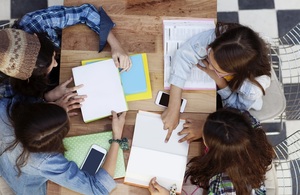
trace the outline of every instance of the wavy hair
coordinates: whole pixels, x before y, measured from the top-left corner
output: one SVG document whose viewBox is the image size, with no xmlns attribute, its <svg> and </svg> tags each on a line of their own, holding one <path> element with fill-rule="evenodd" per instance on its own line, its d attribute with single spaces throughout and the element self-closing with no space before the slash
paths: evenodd
<svg viewBox="0 0 300 195">
<path fill-rule="evenodd" d="M 208 189 L 209 185 L 209 180 L 214 176 L 220 173 L 226 173 L 230 178 L 237 193 L 238 194 L 250 194 L 250 190 L 253 188 L 259 188 L 265 179 L 265 175 L 275 155 L 272 146 L 268 141 L 264 132 L 261 128 L 255 129 L 251 126 L 250 119 L 235 110 L 223 109 L 209 115 L 203 129 L 203 135 L 205 143 L 208 148 L 208 152 L 203 156 L 195 157 L 188 162 L 188 166 L 185 177 L 186 180 L 189 176 L 192 183 Z"/>
<path fill-rule="evenodd" d="M 256 85 L 262 90 L 263 94 L 266 94 L 263 88 L 255 79 L 255 77 L 266 75 L 271 76 L 271 67 L 268 56 L 269 50 L 267 45 L 262 38 L 260 38 L 258 34 L 248 27 L 237 24 L 220 24 L 219 22 L 216 28 L 216 32 L 217 38 L 213 42 L 209 44 L 213 51 L 214 57 L 220 68 L 225 71 L 230 73 L 234 73 L 233 79 L 228 82 L 229 87 L 235 92 L 241 85 L 247 79 Z"/>
<path fill-rule="evenodd" d="M 17 103 L 12 106 L 12 110 L 10 114 L 10 119 L 12 126 L 14 129 L 16 139 L 5 151 L 13 149 L 20 143 L 22 146 L 23 150 L 16 160 L 16 164 L 20 175 L 21 173 L 20 168 L 26 165 L 28 158 L 30 153 L 49 152 L 53 152 L 64 153 L 65 149 L 63 143 L 63 139 L 67 134 L 70 128 L 68 116 L 65 110 L 61 107 L 55 104 L 47 103 Z"/>
</svg>

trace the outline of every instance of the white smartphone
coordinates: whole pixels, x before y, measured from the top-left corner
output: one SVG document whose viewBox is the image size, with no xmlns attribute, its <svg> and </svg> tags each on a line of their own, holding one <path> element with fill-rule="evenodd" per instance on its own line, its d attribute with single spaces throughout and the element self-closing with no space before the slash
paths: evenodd
<svg viewBox="0 0 300 195">
<path fill-rule="evenodd" d="M 88 153 L 81 166 L 81 170 L 83 170 L 87 172 L 91 175 L 96 175 L 94 174 L 98 171 L 102 164 L 104 160 L 107 153 L 107 151 L 103 148 L 99 146 L 94 144 L 95 145 L 92 145 Z"/>
<path fill-rule="evenodd" d="M 167 93 L 162 91 L 159 91 L 156 98 L 155 103 L 160 106 L 164 107 L 168 107 L 169 100 L 169 96 L 171 96 Z M 187 103 L 187 100 L 183 98 L 182 97 L 181 102 L 180 112 L 183 113 Z"/>
</svg>

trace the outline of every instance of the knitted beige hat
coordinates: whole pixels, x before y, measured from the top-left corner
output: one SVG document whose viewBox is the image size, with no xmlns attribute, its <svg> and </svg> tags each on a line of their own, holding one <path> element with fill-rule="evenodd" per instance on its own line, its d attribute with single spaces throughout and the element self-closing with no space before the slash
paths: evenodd
<svg viewBox="0 0 300 195">
<path fill-rule="evenodd" d="M 40 48 L 40 43 L 38 37 L 34 35 L 29 34 L 21 30 L 13 29 L 5 29 L 0 31 L 0 71 L 9 76 L 23 80 L 28 79 L 31 75 L 35 66 L 39 52 Z"/>
</svg>

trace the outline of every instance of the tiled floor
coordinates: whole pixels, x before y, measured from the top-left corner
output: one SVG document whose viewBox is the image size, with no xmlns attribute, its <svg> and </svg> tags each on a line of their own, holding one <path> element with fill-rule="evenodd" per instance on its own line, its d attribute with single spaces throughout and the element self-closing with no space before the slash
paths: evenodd
<svg viewBox="0 0 300 195">
<path fill-rule="evenodd" d="M 300 0 L 250 0 L 218 0 L 218 21 L 229 22 L 237 22 L 251 27 L 265 37 L 275 38 L 283 35 L 284 34 L 300 21 Z M 21 17 L 24 13 L 54 5 L 62 5 L 64 0 L 1 0 L 0 15 L 0 23 L 9 20 Z M 289 135 L 300 128 L 300 121 L 288 121 L 286 124 L 286 134 Z M 283 136 L 274 138 L 276 143 L 279 138 L 279 142 L 282 137 Z"/>
<path fill-rule="evenodd" d="M 259 32 L 262 37 L 275 38 L 282 36 L 286 33 L 297 24 L 300 22 L 300 0 L 252 0 L 218 0 L 218 21 L 229 22 L 237 22 L 250 27 Z M 286 136 L 291 134 L 300 128 L 300 121 L 296 120 L 291 121 L 286 121 L 285 128 L 280 135 L 273 136 L 269 136 L 275 144 L 280 141 Z M 278 126 L 267 124 L 267 128 L 278 128 Z"/>
</svg>

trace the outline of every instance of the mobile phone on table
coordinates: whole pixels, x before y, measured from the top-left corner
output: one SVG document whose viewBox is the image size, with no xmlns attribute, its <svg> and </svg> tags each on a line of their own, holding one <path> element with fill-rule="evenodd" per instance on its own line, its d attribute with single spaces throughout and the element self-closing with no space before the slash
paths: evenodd
<svg viewBox="0 0 300 195">
<path fill-rule="evenodd" d="M 171 96 L 167 93 L 162 91 L 159 91 L 156 98 L 155 103 L 160 106 L 164 107 L 168 107 L 169 100 L 169 96 Z M 182 97 L 181 102 L 180 112 L 183 113 L 187 103 L 187 100 L 183 98 Z"/>
<path fill-rule="evenodd" d="M 81 166 L 81 170 L 88 172 L 91 175 L 96 175 L 94 174 L 98 171 L 102 164 L 104 160 L 107 153 L 107 151 L 103 148 L 95 144 L 93 144 L 90 149 Z"/>
</svg>

